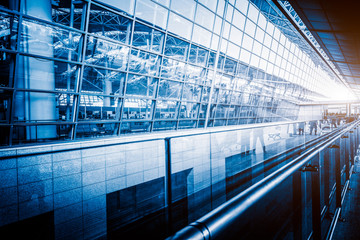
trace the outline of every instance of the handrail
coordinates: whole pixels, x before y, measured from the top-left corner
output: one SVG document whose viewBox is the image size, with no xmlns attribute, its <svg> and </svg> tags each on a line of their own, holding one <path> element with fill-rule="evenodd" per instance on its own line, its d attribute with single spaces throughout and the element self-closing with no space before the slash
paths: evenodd
<svg viewBox="0 0 360 240">
<path fill-rule="evenodd" d="M 172 236 L 167 239 L 171 240 L 179 239 L 215 239 L 226 233 L 234 232 L 238 227 L 239 221 L 243 213 L 272 190 L 315 156 L 321 151 L 330 146 L 333 142 L 352 129 L 359 122 L 355 122 L 332 137 L 317 145 L 309 149 L 300 156 L 296 158 L 292 161 L 242 192 L 227 202 L 226 202 L 191 224 L 183 228 Z"/>
<path fill-rule="evenodd" d="M 159 137 L 157 133 L 153 133 L 154 138 L 149 138 L 137 140 L 132 140 L 124 142 L 100 143 L 97 145 L 86 146 L 76 147 L 70 147 L 69 149 L 53 150 L 20 154 L 16 154 L 3 156 L 0 156 L 0 160 L 4 159 L 29 156 L 49 154 L 60 152 L 68 151 L 72 151 L 110 146 L 127 144 L 131 143 L 144 142 L 158 140 L 163 140 L 184 137 L 194 136 L 204 134 L 211 134 L 227 132 L 236 131 L 247 130 L 255 128 L 264 127 L 280 126 L 283 125 L 296 124 L 300 122 L 307 122 L 305 121 L 294 121 L 290 122 L 275 122 L 259 124 L 251 124 L 235 126 L 232 126 L 226 129 L 220 129 L 224 127 L 215 128 L 199 129 L 191 129 L 199 132 L 192 133 L 188 133 L 184 131 L 178 132 L 180 131 L 172 132 L 165 132 L 171 136 L 163 136 Z M 0 146 L 0 150 L 11 150 L 24 147 L 29 148 L 36 146 L 46 147 L 50 145 L 60 145 L 68 142 L 66 141 L 60 142 L 51 142 L 44 144 L 29 145 L 15 146 L 10 147 L 8 146 L 1 148 Z M 115 138 L 110 137 L 108 138 L 95 139 L 98 141 L 112 141 L 113 139 L 117 139 L 122 140 L 119 137 Z M 87 138 L 86 140 L 82 139 L 77 141 L 70 141 L 75 144 L 89 141 Z M 129 135 L 123 137 L 125 138 L 131 136 L 135 136 L 139 137 L 141 135 Z M 87 124 L 82 122 L 79 124 Z M 150 136 L 148 133 L 146 137 Z"/>
</svg>

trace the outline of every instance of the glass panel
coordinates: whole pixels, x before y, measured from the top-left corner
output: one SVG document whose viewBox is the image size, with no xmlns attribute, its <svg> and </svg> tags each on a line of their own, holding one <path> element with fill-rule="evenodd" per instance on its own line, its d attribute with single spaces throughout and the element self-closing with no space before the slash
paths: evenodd
<svg viewBox="0 0 360 240">
<path fill-rule="evenodd" d="M 121 123 L 120 134 L 137 133 L 145 132 L 149 132 L 150 131 L 150 127 L 151 123 L 149 122 L 145 122 L 141 121 L 143 122 L 123 122 Z"/>
<path fill-rule="evenodd" d="M 159 86 L 158 95 L 159 98 L 174 99 L 179 99 L 180 97 L 182 87 L 183 83 L 173 81 L 163 80 L 161 78 Z"/>
<path fill-rule="evenodd" d="M 132 20 L 117 14 L 113 13 L 102 8 L 92 4 L 91 7 L 91 16 L 89 22 L 88 31 L 97 35 L 109 38 L 118 41 L 122 43 L 128 44 L 130 43 L 130 39 L 132 27 Z"/>
<path fill-rule="evenodd" d="M 171 9 L 176 12 L 182 15 L 191 20 L 193 20 L 195 9 L 195 1 L 191 0 L 183 0 L 181 1 L 172 1 L 171 4 Z"/>
<path fill-rule="evenodd" d="M 182 102 L 180 106 L 180 113 L 179 118 L 183 119 L 186 118 L 193 119 L 197 118 L 198 110 L 199 105 L 196 103 L 186 102 Z"/>
<path fill-rule="evenodd" d="M 178 129 L 186 129 L 195 128 L 196 126 L 196 121 L 188 121 L 184 120 L 186 121 L 179 121 L 178 125 Z"/>
<path fill-rule="evenodd" d="M 208 55 L 208 51 L 202 48 L 198 47 L 194 45 L 191 45 L 189 57 L 188 61 L 195 64 L 202 66 L 205 66 L 206 64 L 207 57 Z"/>
<path fill-rule="evenodd" d="M 17 33 L 18 17 L 5 13 L 0 12 L 0 33 L 1 31 L 0 38 L 0 49 L 4 48 L 5 49 L 10 49 L 14 50 L 16 47 Z"/>
<path fill-rule="evenodd" d="M 202 104 L 200 105 L 199 114 L 199 118 L 201 119 L 205 119 L 206 117 L 206 115 L 208 104 Z"/>
<path fill-rule="evenodd" d="M 191 35 L 192 27 L 192 23 L 184 18 L 178 15 L 171 12 L 170 13 L 169 20 L 167 29 L 172 33 L 180 36 L 185 38 L 189 40 Z M 183 6 L 183 2 L 181 1 L 174 1 L 181 3 Z"/>
<path fill-rule="evenodd" d="M 125 46 L 118 44 L 113 43 L 108 41 L 92 37 L 88 37 L 87 45 L 87 49 L 85 58 L 85 62 L 89 64 L 99 65 L 101 66 L 115 68 L 122 71 L 126 70 L 127 64 L 127 60 L 129 52 L 129 48 Z"/>
<path fill-rule="evenodd" d="M 166 29 L 166 24 L 167 20 L 168 10 L 150 0 L 138 0 L 136 4 L 136 17 L 140 19 L 144 20 L 154 25 L 159 28 Z"/>
<path fill-rule="evenodd" d="M 197 8 L 195 16 L 195 22 L 211 31 L 213 27 L 214 19 L 214 14 L 207 9 L 200 5 L 198 5 Z"/>
<path fill-rule="evenodd" d="M 189 48 L 189 43 L 174 37 L 168 35 L 166 41 L 165 51 L 165 55 L 168 56 L 181 60 L 186 60 L 188 54 Z"/>
<path fill-rule="evenodd" d="M 174 79 L 181 81 L 184 79 L 185 75 L 185 68 L 186 64 L 182 62 L 178 61 L 168 58 L 164 58 L 161 70 L 161 76 L 165 78 Z"/>
<path fill-rule="evenodd" d="M 0 92 L 0 123 L 8 123 L 10 118 L 11 101 L 12 97 L 12 92 L 1 89 Z M 6 135 L 9 136 L 9 134 Z M 1 136 L 4 137 L 4 135 Z M 1 129 L 0 131 L 1 133 Z M 0 142 L 1 144 L 1 140 Z"/>
<path fill-rule="evenodd" d="M 113 6 L 131 15 L 133 15 L 134 11 L 134 6 L 135 0 L 120 1 L 116 0 L 102 0 L 102 2 L 107 4 L 111 6 Z"/>
<path fill-rule="evenodd" d="M 19 122 L 46 122 L 67 121 L 71 121 L 73 112 L 73 95 L 68 94 L 56 93 L 30 92 L 17 91 L 15 97 L 15 110 L 14 121 Z M 51 131 L 48 132 L 51 134 Z"/>
<path fill-rule="evenodd" d="M 194 101 L 199 101 L 200 99 L 201 90 L 201 86 L 192 84 L 185 83 L 184 87 L 183 85 L 182 99 Z"/>
<path fill-rule="evenodd" d="M 17 144 L 34 143 L 38 142 L 38 143 L 55 140 L 70 140 L 71 136 L 72 125 L 68 125 L 64 124 L 65 125 L 48 125 L 26 126 L 13 126 L 12 144 Z M 51 136 L 50 134 L 46 136 L 45 133 L 50 133 L 51 131 Z M 9 134 L 7 132 L 7 137 Z M 4 130 L 0 130 L 0 132 L 2 131 Z"/>
<path fill-rule="evenodd" d="M 136 73 L 140 73 L 148 75 L 155 75 L 157 74 L 160 67 L 161 58 L 159 55 L 151 54 L 150 53 L 139 50 L 133 50 L 135 49 L 131 50 L 129 65 L 129 71 L 131 71 Z"/>
<path fill-rule="evenodd" d="M 79 48 L 80 44 L 81 34 L 76 32 L 71 32 L 68 30 L 63 29 L 59 27 L 31 20 L 24 19 L 22 26 L 22 33 L 20 46 L 22 51 L 29 53 L 45 56 L 77 61 L 79 56 Z"/>
<path fill-rule="evenodd" d="M 76 130 L 76 138 L 88 138 L 97 137 L 108 136 L 117 135 L 118 124 L 112 123 L 111 124 L 107 123 L 93 123 L 89 124 L 78 124 Z"/>
<path fill-rule="evenodd" d="M 13 72 L 15 72 L 13 70 L 15 66 L 15 55 L 7 53 L 0 51 L 0 87 L 12 87 Z M 1 50 L 1 46 L 0 44 L 0 48 Z M 1 43 L 1 39 L 0 41 Z"/>
<path fill-rule="evenodd" d="M 171 130 L 175 130 L 176 126 L 176 122 L 174 121 L 156 121 L 155 123 L 154 121 L 154 126 L 153 130 L 156 131 Z"/>
<path fill-rule="evenodd" d="M 80 102 L 78 118 L 80 120 L 119 120 L 120 106 L 118 98 L 114 97 L 100 96 L 88 95 L 82 94 L 80 97 Z"/>
<path fill-rule="evenodd" d="M 210 47 L 211 33 L 211 32 L 197 25 L 194 25 L 193 35 L 192 37 L 192 41 L 206 47 Z"/>
<path fill-rule="evenodd" d="M 91 67 L 85 67 L 84 70 L 82 87 L 81 92 L 102 94 L 109 95 L 123 95 L 125 78 L 125 73 Z"/>
<path fill-rule="evenodd" d="M 158 79 L 153 78 L 151 77 L 143 76 L 139 75 L 129 74 L 127 82 L 126 93 L 128 95 L 136 96 L 149 97 L 154 97 L 155 93 L 156 86 Z"/>
<path fill-rule="evenodd" d="M 61 24 L 68 26 L 70 26 L 72 21 L 72 27 L 79 29 L 81 28 L 81 23 L 83 16 L 83 12 L 86 10 L 84 9 L 85 5 L 84 2 L 80 1 L 63 0 L 61 1 L 52 1 L 52 21 Z M 73 2 L 74 10 L 73 15 L 73 19 L 71 19 L 71 5 Z"/>
<path fill-rule="evenodd" d="M 156 106 L 155 119 L 176 119 L 177 117 L 178 110 L 179 104 L 177 101 L 163 101 L 159 100 L 156 102 Z"/>
<path fill-rule="evenodd" d="M 199 84 L 203 84 L 210 85 L 209 81 L 210 81 L 206 75 L 206 69 L 204 68 L 203 68 L 190 65 L 187 66 L 186 75 L 186 81 L 189 82 Z"/>
<path fill-rule="evenodd" d="M 129 98 L 129 97 L 125 99 L 124 109 L 123 110 L 122 119 L 151 119 L 153 111 L 152 110 L 152 102 L 153 101 L 149 100 L 134 98 Z"/>
<path fill-rule="evenodd" d="M 147 50 L 154 51 L 160 53 L 162 52 L 163 45 L 164 39 L 164 33 L 161 32 L 151 28 L 139 23 L 135 23 L 135 27 L 133 35 L 132 45 Z"/>
</svg>

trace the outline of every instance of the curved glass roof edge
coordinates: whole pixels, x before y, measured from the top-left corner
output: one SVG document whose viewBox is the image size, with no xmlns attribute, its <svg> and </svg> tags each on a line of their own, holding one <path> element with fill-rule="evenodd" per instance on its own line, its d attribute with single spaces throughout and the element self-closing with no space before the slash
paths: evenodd
<svg viewBox="0 0 360 240">
<path fill-rule="evenodd" d="M 321 66 L 323 70 L 327 72 L 329 76 L 333 78 L 333 80 L 345 85 L 349 89 L 351 89 L 348 84 L 343 78 L 340 74 L 339 70 L 336 67 L 333 62 L 331 62 L 329 58 L 311 33 L 293 8 L 290 2 L 286 0 L 276 0 L 288 14 L 288 15 L 297 25 L 298 29 L 302 31 L 303 33 L 313 45 L 318 52 L 316 55 L 313 50 L 309 48 L 308 43 L 303 39 L 299 33 L 291 23 L 286 18 L 283 14 L 276 11 L 276 7 L 272 0 L 266 0 L 267 3 L 272 6 L 281 19 L 295 35 L 291 35 L 287 32 L 283 31 L 283 33 L 294 40 L 302 50 L 306 51 L 313 60 Z M 265 13 L 261 7 L 261 1 L 249 0 L 252 2 L 258 7 L 261 12 Z M 275 21 L 271 21 L 281 29 L 285 29 Z M 318 55 L 319 53 L 327 63 L 327 66 Z M 331 67 L 333 69 L 328 69 Z"/>
</svg>

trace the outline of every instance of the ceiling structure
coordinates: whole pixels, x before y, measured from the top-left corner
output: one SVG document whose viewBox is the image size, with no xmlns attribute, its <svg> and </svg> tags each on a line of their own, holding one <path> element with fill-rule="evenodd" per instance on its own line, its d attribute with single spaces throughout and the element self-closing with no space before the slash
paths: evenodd
<svg viewBox="0 0 360 240">
<path fill-rule="evenodd" d="M 339 74 L 356 95 L 360 98 L 360 16 L 358 8 L 358 1 L 342 0 L 289 0 L 289 2 L 307 29 L 312 35 L 338 71 Z"/>
</svg>

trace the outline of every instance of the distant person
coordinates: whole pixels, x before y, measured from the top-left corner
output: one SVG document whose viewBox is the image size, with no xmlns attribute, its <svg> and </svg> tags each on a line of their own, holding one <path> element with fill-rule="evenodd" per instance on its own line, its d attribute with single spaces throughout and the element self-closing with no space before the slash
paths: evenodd
<svg viewBox="0 0 360 240">
<path fill-rule="evenodd" d="M 298 125 L 298 127 L 299 135 L 303 135 L 304 134 L 305 122 L 300 122 Z"/>
<path fill-rule="evenodd" d="M 313 120 L 315 121 L 310 121 L 310 135 L 312 135 L 313 130 L 316 136 L 317 134 L 317 121 Z"/>
<path fill-rule="evenodd" d="M 335 117 L 332 117 L 331 120 L 331 127 L 337 128 L 335 127 L 337 127 L 337 123 L 335 122 L 337 122 Z"/>
</svg>

